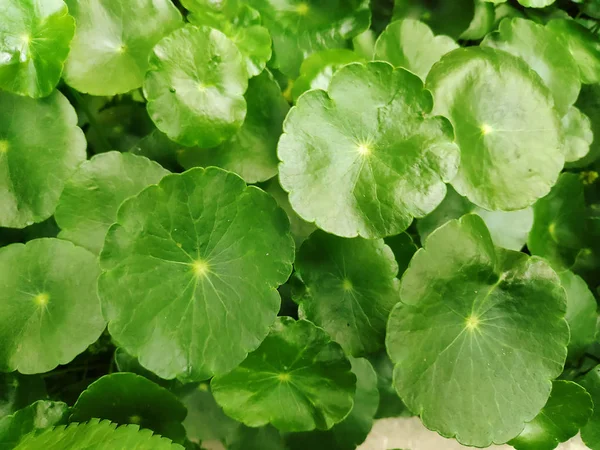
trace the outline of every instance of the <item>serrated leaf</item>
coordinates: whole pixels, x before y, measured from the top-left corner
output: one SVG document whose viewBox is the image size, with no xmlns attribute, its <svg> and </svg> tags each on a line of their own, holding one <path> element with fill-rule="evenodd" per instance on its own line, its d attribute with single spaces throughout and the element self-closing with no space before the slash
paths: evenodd
<svg viewBox="0 0 600 450">
<path fill-rule="evenodd" d="M 561 373 L 567 354 L 569 331 L 565 318 L 566 304 L 565 293 L 555 272 L 542 259 L 495 247 L 482 219 L 475 215 L 467 215 L 457 221 L 452 220 L 429 236 L 423 248 L 416 253 L 401 281 L 400 302 L 392 311 L 388 324 L 386 347 L 395 364 L 394 383 L 397 391 L 410 410 L 420 415 L 425 426 L 447 437 L 454 437 L 463 444 L 482 447 L 506 442 L 516 436 L 526 423 L 536 416 L 548 399 L 552 380 Z"/>
<path fill-rule="evenodd" d="M 305 320 L 295 321 L 288 317 L 280 317 L 272 328 L 270 333 L 257 350 L 249 354 L 247 359 L 226 375 L 217 375 L 211 382 L 212 391 L 218 404 L 222 407 L 227 415 L 252 427 L 262 426 L 268 423 L 283 431 L 309 431 L 315 429 L 328 429 L 345 418 L 352 408 L 357 377 L 351 372 L 351 366 L 338 343 L 332 342 L 324 330 Z"/>
</svg>

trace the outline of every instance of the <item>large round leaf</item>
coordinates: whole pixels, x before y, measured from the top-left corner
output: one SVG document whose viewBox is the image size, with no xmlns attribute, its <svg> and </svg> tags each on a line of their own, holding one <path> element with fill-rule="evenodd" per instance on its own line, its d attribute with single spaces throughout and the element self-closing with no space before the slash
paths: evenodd
<svg viewBox="0 0 600 450">
<path fill-rule="evenodd" d="M 456 190 L 477 205 L 489 210 L 513 210 L 525 208 L 547 193 L 555 182 L 564 164 L 564 156 L 559 118 L 554 108 L 551 94 L 541 79 L 522 59 L 492 48 L 480 47 L 471 47 L 456 50 L 446 55 L 430 71 L 426 84 L 433 92 L 435 102 L 434 113 L 448 117 L 453 124 L 457 142 L 461 150 L 460 168 L 452 183 Z"/>
<path fill-rule="evenodd" d="M 68 13 L 67 7 L 63 0 L 5 0 L 0 5 L 0 17 L 3 24 L 0 30 L 0 88 L 18 94 L 37 98 L 49 95 L 58 83 L 62 74 L 63 66 L 69 52 L 69 46 L 75 30 L 74 20 Z"/>
<path fill-rule="evenodd" d="M 317 90 L 308 92 L 299 98 L 298 105 L 289 112 L 279 144 L 280 180 L 283 188 L 290 193 L 290 204 L 301 217 L 326 231 L 340 236 L 374 238 L 398 234 L 407 228 L 414 217 L 424 216 L 441 202 L 445 194 L 445 182 L 454 176 L 458 163 L 458 150 L 453 141 L 452 129 L 446 118 L 429 116 L 433 100 L 418 77 L 403 69 L 395 69 L 387 63 L 374 62 L 366 64 L 351 64 L 343 67 L 333 76 L 328 92 Z"/>
<path fill-rule="evenodd" d="M 527 19 L 514 18 L 502 20 L 498 31 L 490 34 L 485 38 L 481 45 L 503 50 L 523 59 L 537 72 L 552 92 L 556 108 L 562 117 L 566 114 L 577 99 L 581 86 L 577 65 L 568 48 L 552 30 Z"/>
<path fill-rule="evenodd" d="M 191 148 L 181 150 L 178 154 L 178 162 L 187 169 L 198 166 L 216 166 L 235 172 L 249 183 L 268 180 L 276 175 L 278 162 L 277 153 L 277 144 L 282 131 L 283 122 L 289 110 L 289 106 L 273 76 L 266 69 L 262 74 L 249 80 L 248 89 L 245 95 L 248 110 L 246 119 L 241 128 L 234 136 L 217 147 L 209 149 Z"/>
<path fill-rule="evenodd" d="M 581 436 L 583 441 L 590 449 L 595 450 L 600 449 L 600 409 L 596 406 L 600 404 L 600 365 L 597 366 L 583 377 L 579 382 L 587 391 L 591 396 L 594 406 L 594 411 L 588 422 L 581 430 Z"/>
<path fill-rule="evenodd" d="M 248 4 L 260 12 L 263 24 L 268 28 L 272 36 L 276 67 L 289 77 L 296 78 L 302 61 L 312 53 L 330 48 L 338 48 L 345 47 L 346 40 L 350 39 L 369 28 L 371 15 L 368 0 L 329 0 L 325 2 L 318 0 L 287 0 L 283 2 L 278 0 L 249 0 Z"/>
<path fill-rule="evenodd" d="M 37 239 L 24 244 L 13 244 L 0 249 L 0 370 L 5 371 L 17 370 L 22 373 L 38 373 L 50 371 L 58 365 L 68 363 L 98 339 L 105 327 L 96 291 L 96 282 L 99 272 L 97 260 L 90 252 L 67 241 L 55 239 Z"/>
<path fill-rule="evenodd" d="M 518 437 L 510 441 L 510 445 L 519 450 L 552 450 L 560 443 L 566 441 L 578 433 L 580 428 L 587 423 L 593 409 L 592 399 L 585 389 L 575 383 L 567 381 L 554 381 L 551 393 L 547 403 L 537 416 L 530 422 L 526 424 L 525 428 Z"/>
<path fill-rule="evenodd" d="M 363 358 L 351 358 L 352 370 L 356 376 L 356 391 L 353 408 L 349 415 L 341 422 L 333 426 L 330 430 L 301 433 L 291 433 L 286 436 L 287 447 L 291 450 L 304 450 L 308 449 L 315 450 L 354 450 L 365 440 L 371 429 L 379 403 L 379 393 L 377 387 L 377 376 L 369 361 Z"/>
<path fill-rule="evenodd" d="M 70 422 L 85 422 L 93 418 L 106 419 L 119 424 L 135 424 L 143 428 L 147 428 L 176 442 L 182 442 L 186 435 L 182 423 L 187 413 L 186 409 L 175 395 L 144 377 L 131 373 L 114 373 L 102 377 L 93 383 L 80 395 L 71 412 Z"/>
<path fill-rule="evenodd" d="M 59 201 L 55 215 L 56 221 L 61 230 L 59 237 L 68 240 L 98 254 L 102 248 L 107 230 L 115 222 L 117 210 L 123 200 L 138 193 L 148 185 L 156 183 L 169 172 L 157 164 L 145 158 L 126 153 L 110 152 L 97 155 L 90 160 L 83 163 L 66 184 Z"/>
<path fill-rule="evenodd" d="M 379 37 L 376 42 L 374 58 L 386 61 L 397 67 L 402 67 L 425 79 L 431 68 L 443 55 L 459 47 L 455 41 L 447 36 L 435 36 L 427 25 L 417 20 L 407 19 L 392 22 Z"/>
<path fill-rule="evenodd" d="M 452 1 L 442 0 L 394 0 L 393 20 L 408 18 L 424 21 L 429 25 L 435 34 L 444 34 L 456 39 L 465 31 L 468 29 L 475 13 L 475 0 L 456 0 Z"/>
<path fill-rule="evenodd" d="M 44 99 L 35 100 L 0 91 L 0 137 L 0 226 L 6 227 L 21 228 L 46 219 L 53 214 L 65 181 L 85 158 L 85 139 L 81 130 L 76 125 L 77 119 L 73 108 L 61 93 L 56 92 Z"/>
<path fill-rule="evenodd" d="M 345 418 L 352 409 L 357 377 L 351 372 L 351 366 L 340 346 L 331 340 L 324 330 L 305 320 L 295 321 L 288 317 L 280 317 L 272 328 L 271 332 L 258 349 L 250 354 L 239 366 L 229 373 L 213 378 L 211 385 L 216 401 L 222 406 L 227 415 L 252 427 L 262 426 L 268 423 L 283 431 L 309 431 L 315 429 L 328 429 Z"/>
<path fill-rule="evenodd" d="M 475 215 L 467 215 L 460 219 L 451 221 L 431 234 L 413 258 L 401 281 L 400 302 L 392 311 L 388 324 L 386 343 L 389 355 L 396 365 L 394 371 L 394 383 L 397 391 L 410 410 L 418 414 L 427 427 L 467 445 L 486 447 L 493 443 L 503 443 L 516 436 L 527 422 L 533 419 L 547 401 L 551 387 L 550 381 L 561 373 L 567 353 L 569 330 L 564 318 L 566 309 L 565 293 L 556 274 L 542 259 L 511 251 L 495 248 L 482 219 Z"/>
<path fill-rule="evenodd" d="M 148 103 L 148 111 L 157 127 L 175 141 L 187 146 L 213 147 L 228 139 L 241 127 L 246 115 L 246 103 L 243 96 L 248 86 L 248 75 L 240 53 L 234 43 L 218 30 L 206 27 L 201 28 L 186 26 L 163 38 L 155 47 L 150 57 L 150 67 L 144 82 L 144 90 Z"/>
<path fill-rule="evenodd" d="M 149 187 L 136 196 L 125 201 L 118 211 L 117 222 L 109 229 L 100 259 L 104 271 L 99 280 L 99 291 L 111 335 L 126 351 L 139 358 L 140 364 L 164 378 L 178 377 L 191 380 L 202 380 L 231 369 L 244 359 L 247 353 L 257 348 L 266 335 L 278 312 L 280 301 L 276 288 L 287 280 L 292 268 L 294 246 L 286 216 L 269 195 L 254 187 L 247 187 L 237 175 L 215 168 L 204 169 L 198 168 L 176 175 L 168 175 L 157 185 Z"/>
<path fill-rule="evenodd" d="M 70 12 L 76 19 L 76 30 L 65 68 L 64 78 L 67 83 L 79 91 L 96 95 L 111 95 L 128 92 L 141 86 L 148 66 L 148 57 L 152 48 L 163 36 L 182 26 L 182 16 L 170 0 L 66 0 Z"/>
<path fill-rule="evenodd" d="M 327 331 L 332 338 L 342 346 L 348 355 L 359 356 L 374 352 L 383 346 L 387 319 L 392 308 L 399 301 L 398 290 L 399 284 L 396 278 L 398 268 L 392 252 L 385 244 L 383 240 L 366 240 L 361 238 L 347 239 L 327 234 L 319 230 L 314 233 L 304 242 L 297 255 L 295 266 L 297 271 L 308 289 L 302 300 L 300 308 L 306 318 Z"/>
</svg>

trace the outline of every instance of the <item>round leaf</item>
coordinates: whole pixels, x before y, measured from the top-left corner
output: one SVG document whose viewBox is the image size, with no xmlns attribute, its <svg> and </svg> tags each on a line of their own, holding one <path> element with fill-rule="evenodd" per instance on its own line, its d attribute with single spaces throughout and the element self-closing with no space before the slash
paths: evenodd
<svg viewBox="0 0 600 450">
<path fill-rule="evenodd" d="M 207 149 L 194 148 L 182 149 L 178 154 L 178 161 L 184 168 L 215 166 L 235 172 L 241 176 L 246 182 L 251 183 L 268 180 L 276 175 L 278 162 L 277 153 L 277 144 L 282 131 L 283 122 L 289 110 L 289 106 L 273 76 L 266 69 L 262 74 L 249 80 L 248 89 L 245 95 L 248 110 L 246 119 L 241 128 L 232 138 L 215 148 Z"/>
<path fill-rule="evenodd" d="M 60 364 L 67 364 L 98 339 L 105 327 L 96 291 L 96 282 L 99 272 L 97 260 L 91 253 L 66 241 L 55 239 L 37 239 L 24 244 L 14 244 L 0 248 L 0 370 L 5 371 L 17 370 L 22 373 L 38 373 L 50 371 Z"/>
<path fill-rule="evenodd" d="M 41 222 L 53 214 L 65 181 L 85 158 L 85 139 L 82 131 L 76 125 L 77 118 L 74 110 L 63 95 L 57 91 L 43 99 L 35 100 L 0 91 L 0 111 L 4 112 L 0 118 L 0 211 L 0 227 L 23 228 L 36 222 Z"/>
<path fill-rule="evenodd" d="M 495 21 L 495 6 L 486 0 L 475 0 L 475 9 L 474 16 L 468 28 L 460 35 L 460 39 L 467 40 L 479 40 L 485 37 L 488 33 L 494 29 Z"/>
<path fill-rule="evenodd" d="M 597 450 L 600 449 L 600 408 L 596 407 L 600 404 L 600 364 L 584 376 L 580 381 L 580 383 L 590 395 L 594 404 L 594 410 L 588 422 L 581 430 L 581 437 L 586 446 L 593 450 Z"/>
<path fill-rule="evenodd" d="M 249 355 L 239 366 L 229 373 L 213 378 L 211 385 L 214 396 L 227 415 L 252 427 L 262 426 L 268 423 L 283 431 L 309 431 L 315 429 L 328 429 L 345 418 L 352 409 L 357 377 L 351 372 L 351 366 L 339 345 L 331 340 L 324 330 L 305 320 L 295 321 L 288 317 L 279 317 L 271 332 L 258 349 Z"/>
<path fill-rule="evenodd" d="M 307 288 L 300 307 L 304 317 L 321 327 L 350 355 L 361 356 L 375 351 L 383 347 L 387 319 L 392 308 L 399 300 L 397 279 L 398 267 L 391 249 L 385 245 L 383 240 L 366 240 L 361 238 L 347 239 L 327 234 L 319 230 L 314 233 L 304 242 L 297 255 L 295 267 Z"/>
<path fill-rule="evenodd" d="M 6 0 L 0 6 L 0 16 L 4 25 L 0 29 L 0 88 L 18 94 L 36 98 L 48 96 L 59 82 L 65 61 L 69 52 L 69 46 L 75 30 L 75 24 L 63 0 L 46 0 L 41 3 L 37 0 Z"/>
<path fill-rule="evenodd" d="M 482 219 L 475 215 L 467 215 L 460 219 L 451 221 L 431 234 L 413 258 L 401 281 L 400 302 L 392 311 L 388 324 L 386 344 L 389 355 L 396 365 L 394 371 L 394 384 L 398 393 L 409 409 L 420 415 L 425 426 L 447 437 L 454 437 L 462 444 L 483 447 L 496 443 L 503 443 L 514 437 L 523 429 L 524 423 L 533 419 L 547 401 L 553 379 L 561 373 L 567 353 L 569 330 L 564 318 L 566 309 L 565 294 L 558 277 L 542 259 L 511 251 L 495 248 Z"/>
<path fill-rule="evenodd" d="M 351 64 L 343 67 L 333 76 L 328 93 L 316 89 L 301 96 L 296 107 L 291 110 L 284 124 L 284 133 L 279 141 L 280 179 L 283 188 L 290 193 L 290 204 L 301 217 L 326 231 L 340 236 L 374 238 L 398 234 L 406 229 L 415 217 L 424 216 L 441 202 L 445 194 L 445 182 L 454 176 L 458 163 L 458 150 L 453 141 L 452 129 L 446 118 L 429 116 L 432 106 L 432 98 L 418 77 L 403 69 L 394 69 L 388 63 L 375 62 L 366 64 Z"/>
<path fill-rule="evenodd" d="M 554 3 L 556 1 L 554 0 L 518 0 L 518 2 L 522 5 L 526 7 L 535 8 L 543 8 L 548 6 Z"/>
<path fill-rule="evenodd" d="M 352 370 L 356 376 L 356 391 L 354 405 L 349 415 L 341 422 L 335 425 L 329 431 L 317 431 L 302 433 L 292 433 L 287 435 L 286 441 L 290 450 L 304 450 L 308 449 L 317 450 L 329 450 L 333 449 L 340 450 L 355 450 L 360 444 L 364 442 L 372 427 L 379 402 L 379 393 L 377 387 L 377 376 L 371 364 L 364 358 L 351 358 Z"/>
<path fill-rule="evenodd" d="M 593 404 L 590 396 L 585 389 L 575 383 L 567 381 L 553 381 L 552 390 L 547 403 L 538 415 L 530 422 L 526 424 L 525 428 L 518 437 L 509 442 L 516 450 L 552 450 L 560 443 L 568 440 L 577 434 L 580 428 L 586 424 L 593 410 Z"/>
<path fill-rule="evenodd" d="M 577 99 L 581 86 L 577 65 L 568 48 L 562 42 L 559 36 L 550 29 L 527 19 L 514 18 L 504 20 L 500 23 L 498 31 L 490 34 L 485 38 L 481 45 L 503 50 L 525 60 L 532 69 L 536 71 L 551 90 L 556 108 L 560 115 L 564 116 Z"/>
<path fill-rule="evenodd" d="M 70 241 L 98 254 L 102 248 L 107 230 L 115 222 L 118 207 L 127 198 L 136 194 L 149 185 L 156 183 L 169 172 L 157 164 L 145 158 L 126 153 L 111 152 L 97 155 L 90 160 L 83 163 L 65 185 L 54 216 L 61 230 L 59 237 Z"/>
<path fill-rule="evenodd" d="M 456 190 L 477 205 L 488 210 L 513 210 L 525 208 L 549 192 L 564 164 L 564 154 L 559 117 L 553 107 L 553 100 L 549 91 L 542 81 L 523 60 L 502 51 L 484 47 L 470 47 L 456 50 L 446 55 L 430 71 L 427 81 L 428 88 L 432 90 L 435 101 L 434 113 L 446 116 L 453 124 L 457 142 L 461 150 L 461 161 L 458 173 L 452 182 Z"/>
<path fill-rule="evenodd" d="M 173 140 L 185 146 L 213 147 L 231 137 L 241 127 L 246 115 L 246 103 L 243 96 L 248 86 L 248 76 L 240 53 L 233 42 L 228 39 L 223 33 L 215 29 L 186 26 L 163 38 L 155 47 L 150 57 L 150 67 L 144 83 L 144 93 L 148 100 L 147 109 L 156 126 Z"/>
<path fill-rule="evenodd" d="M 446 36 L 435 36 L 427 25 L 419 21 L 411 19 L 393 21 L 377 39 L 374 58 L 386 61 L 397 67 L 402 67 L 425 79 L 432 66 L 445 54 L 459 47 L 454 40 Z"/>
<path fill-rule="evenodd" d="M 422 20 L 432 29 L 435 34 L 443 34 L 457 39 L 469 26 L 474 17 L 475 9 L 475 0 L 456 0 L 452 1 L 442 0 L 430 0 L 426 1 L 418 0 L 395 0 L 392 20 L 403 19 L 405 18 L 410 19 Z"/>
<path fill-rule="evenodd" d="M 71 50 L 65 66 L 64 78 L 67 83 L 78 91 L 95 95 L 113 95 L 126 92 L 141 87 L 148 64 L 148 57 L 155 44 L 164 36 L 182 25 L 182 16 L 170 0 L 66 0 L 71 14 L 75 17 L 76 31 L 71 46 Z"/>
<path fill-rule="evenodd" d="M 263 24 L 270 30 L 273 41 L 273 48 L 275 56 L 275 67 L 291 78 L 296 78 L 303 60 L 312 53 L 331 48 L 344 48 L 347 41 L 369 28 L 371 15 L 368 0 L 331 0 L 325 3 L 318 0 L 294 0 L 283 2 L 276 0 L 249 0 L 248 4 L 260 12 Z"/>
<path fill-rule="evenodd" d="M 590 146 L 594 139 L 594 135 L 592 131 L 590 119 L 576 107 L 570 107 L 568 113 L 561 119 L 565 137 L 566 161 L 571 162 L 577 161 L 586 156 L 590 150 Z"/>
<path fill-rule="evenodd" d="M 128 352 L 139 359 L 141 365 L 167 379 L 177 377 L 191 380 L 201 380 L 232 369 L 264 340 L 279 310 L 280 300 L 276 288 L 287 280 L 291 271 L 294 252 L 294 246 L 286 216 L 269 195 L 254 187 L 249 187 L 236 175 L 216 168 L 198 169 L 164 177 L 158 185 L 148 187 L 135 197 L 126 200 L 119 209 L 116 223 L 109 229 L 100 259 L 103 272 L 99 280 L 99 290 L 111 337 Z"/>
<path fill-rule="evenodd" d="M 178 442 L 183 441 L 186 435 L 182 422 L 186 416 L 187 410 L 179 400 L 170 392 L 142 376 L 131 373 L 115 373 L 102 377 L 90 385 L 81 394 L 73 407 L 69 422 L 85 422 L 93 418 L 106 419 L 119 424 L 133 424 L 150 429 L 159 434 Z"/>
</svg>

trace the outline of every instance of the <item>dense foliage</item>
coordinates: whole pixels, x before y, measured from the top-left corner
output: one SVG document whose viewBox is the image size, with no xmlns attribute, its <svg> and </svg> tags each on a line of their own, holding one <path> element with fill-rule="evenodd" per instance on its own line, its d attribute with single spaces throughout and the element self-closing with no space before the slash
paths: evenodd
<svg viewBox="0 0 600 450">
<path fill-rule="evenodd" d="M 377 418 L 419 416 L 426 428 L 475 448 L 506 443 L 519 450 L 550 450 L 579 433 L 589 449 L 600 450 L 600 351 L 598 306 L 600 275 L 600 1 L 593 0 L 0 0 L 0 450 L 124 449 L 353 450 L 365 440 Z"/>
</svg>

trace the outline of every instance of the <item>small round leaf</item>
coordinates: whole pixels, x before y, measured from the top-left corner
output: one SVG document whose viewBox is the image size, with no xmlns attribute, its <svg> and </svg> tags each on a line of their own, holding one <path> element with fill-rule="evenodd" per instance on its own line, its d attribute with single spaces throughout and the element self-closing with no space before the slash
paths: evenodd
<svg viewBox="0 0 600 450">
<path fill-rule="evenodd" d="M 165 379 L 177 377 L 191 381 L 206 379 L 215 374 L 230 370 L 242 361 L 249 351 L 255 350 L 267 334 L 279 310 L 280 298 L 276 288 L 287 280 L 292 268 L 294 246 L 286 215 L 269 195 L 255 187 L 249 187 L 235 174 L 215 168 L 204 169 L 196 168 L 181 174 L 165 176 L 158 185 L 151 186 L 124 202 L 118 211 L 116 223 L 109 229 L 100 259 L 103 272 L 99 280 L 99 292 L 111 335 L 118 344 L 138 359 L 141 365 Z"/>
<path fill-rule="evenodd" d="M 296 107 L 292 108 L 284 124 L 284 133 L 279 141 L 280 179 L 283 188 L 290 193 L 291 206 L 304 219 L 330 233 L 345 237 L 377 238 L 398 234 L 409 226 L 413 218 L 425 216 L 441 202 L 445 194 L 445 182 L 454 177 L 458 164 L 458 150 L 453 141 L 452 129 L 446 118 L 429 116 L 433 100 L 418 77 L 403 69 L 395 69 L 384 61 L 365 64 L 350 64 L 340 69 L 333 77 L 327 93 L 320 90 L 310 91 L 301 96 Z"/>
<path fill-rule="evenodd" d="M 594 140 L 594 136 L 590 119 L 576 107 L 572 106 L 566 115 L 561 119 L 565 137 L 565 160 L 568 162 L 574 162 L 580 160 L 586 156 L 590 150 L 590 146 Z"/>
<path fill-rule="evenodd" d="M 295 321 L 288 317 L 280 317 L 272 328 L 270 333 L 257 350 L 249 354 L 245 361 L 229 373 L 213 378 L 211 385 L 214 396 L 227 415 L 253 428 L 269 423 L 283 431 L 310 431 L 314 429 L 328 429 L 345 418 L 352 408 L 356 385 L 356 377 L 351 371 L 351 366 L 340 346 L 331 340 L 324 330 L 305 320 Z"/>
</svg>

